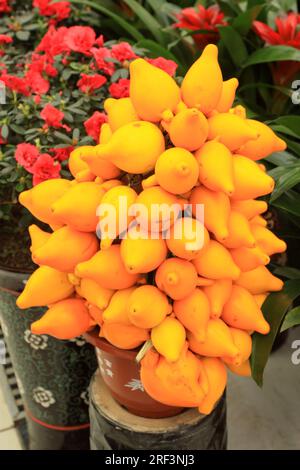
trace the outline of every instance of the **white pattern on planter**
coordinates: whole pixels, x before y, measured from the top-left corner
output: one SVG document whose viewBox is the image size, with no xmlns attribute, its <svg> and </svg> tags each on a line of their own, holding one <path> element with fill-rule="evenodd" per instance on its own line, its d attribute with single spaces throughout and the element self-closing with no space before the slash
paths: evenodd
<svg viewBox="0 0 300 470">
<path fill-rule="evenodd" d="M 80 337 L 77 337 L 70 339 L 70 342 L 75 342 L 78 347 L 81 347 L 85 345 L 86 343 L 85 338 L 84 340 L 83 336 L 78 336 Z"/>
<path fill-rule="evenodd" d="M 55 404 L 56 400 L 55 400 L 51 391 L 47 390 L 42 387 L 36 387 L 33 391 L 33 398 L 35 402 L 39 404 L 45 408 L 49 408 L 51 405 Z"/>
<path fill-rule="evenodd" d="M 24 335 L 24 339 L 31 347 L 32 348 L 36 350 L 43 350 L 47 348 L 48 344 L 48 336 L 44 335 L 36 335 L 32 334 L 30 330 L 25 330 Z"/>
<path fill-rule="evenodd" d="M 81 393 L 80 397 L 84 402 L 87 405 L 89 405 L 89 389 L 87 388 L 86 390 Z"/>
<path fill-rule="evenodd" d="M 131 389 L 131 391 L 136 391 L 140 390 L 140 391 L 144 392 L 144 388 L 142 383 L 141 380 L 133 378 L 134 379 L 130 380 L 126 385 L 125 383 L 125 387 L 127 387 Z"/>
</svg>

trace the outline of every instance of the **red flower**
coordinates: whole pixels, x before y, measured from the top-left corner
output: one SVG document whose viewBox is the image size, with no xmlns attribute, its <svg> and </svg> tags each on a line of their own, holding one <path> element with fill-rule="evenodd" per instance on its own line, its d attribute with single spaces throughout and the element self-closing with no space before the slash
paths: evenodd
<svg viewBox="0 0 300 470">
<path fill-rule="evenodd" d="M 28 172 L 33 173 L 33 166 L 39 156 L 39 152 L 36 146 L 28 143 L 22 143 L 17 145 L 15 153 L 15 158 L 18 163 L 28 171 Z"/>
<path fill-rule="evenodd" d="M 101 35 L 96 39 L 95 44 L 98 45 L 99 47 L 103 47 L 104 43 L 104 39 L 103 35 Z"/>
<path fill-rule="evenodd" d="M 105 76 L 98 74 L 92 75 L 88 75 L 83 73 L 81 74 L 81 78 L 77 83 L 77 85 L 81 91 L 88 94 L 92 93 L 96 90 L 103 86 L 106 82 L 107 80 Z"/>
<path fill-rule="evenodd" d="M 121 43 L 112 46 L 111 49 L 111 56 L 120 62 L 124 62 L 125 60 L 129 60 L 133 59 L 137 57 L 132 48 L 130 44 L 126 42 L 119 42 Z"/>
<path fill-rule="evenodd" d="M 45 55 L 41 55 L 36 53 L 33 53 L 31 57 L 31 62 L 28 66 L 28 70 L 37 72 L 41 73 L 45 72 L 48 76 L 53 77 L 57 76 L 58 72 L 56 68 L 53 65 L 53 58 L 49 56 Z"/>
<path fill-rule="evenodd" d="M 69 52 L 70 50 L 65 41 L 66 36 L 69 29 L 65 27 L 61 27 L 56 30 L 54 26 L 50 26 L 47 32 L 42 39 L 39 45 L 37 46 L 36 51 L 41 51 L 45 52 L 48 56 L 53 57 L 57 55 L 61 54 L 65 52 Z"/>
<path fill-rule="evenodd" d="M 93 55 L 97 65 L 98 69 L 102 70 L 105 73 L 110 76 L 114 73 L 115 69 L 115 64 L 112 62 L 106 60 L 106 59 L 110 59 L 112 56 L 111 52 L 108 48 L 104 47 L 100 48 L 101 49 L 94 48 L 93 47 L 91 51 Z"/>
<path fill-rule="evenodd" d="M 0 45 L 5 44 L 12 43 L 13 41 L 12 37 L 9 36 L 5 34 L 0 34 Z"/>
<path fill-rule="evenodd" d="M 107 122 L 107 117 L 105 114 L 98 111 L 95 111 L 91 117 L 87 120 L 84 122 L 84 126 L 87 133 L 90 137 L 91 136 L 98 144 L 101 127 L 103 123 Z"/>
<path fill-rule="evenodd" d="M 73 146 L 67 146 L 69 147 L 59 148 L 53 148 L 49 150 L 53 155 L 54 159 L 59 161 L 61 162 L 67 160 L 68 160 L 69 157 L 71 152 L 75 149 L 74 148 Z"/>
<path fill-rule="evenodd" d="M 73 26 L 68 29 L 66 37 L 65 42 L 71 51 L 78 52 L 87 55 L 91 55 L 91 50 L 95 42 L 96 38 L 96 34 L 94 30 L 90 27 L 84 26 Z"/>
<path fill-rule="evenodd" d="M 170 76 L 174 76 L 175 73 L 178 66 L 174 61 L 166 59 L 162 57 L 157 57 L 159 58 L 151 59 L 146 59 L 149 63 L 163 70 L 169 74 Z"/>
<path fill-rule="evenodd" d="M 41 96 L 39 95 L 35 95 L 37 96 L 33 96 L 35 97 L 33 98 L 35 103 L 38 105 L 41 103 Z"/>
<path fill-rule="evenodd" d="M 24 78 L 13 75 L 7 74 L 5 70 L 0 77 L 0 78 L 5 84 L 11 90 L 24 95 L 24 96 L 28 96 L 29 94 L 29 87 L 26 79 Z"/>
<path fill-rule="evenodd" d="M 11 8 L 8 3 L 9 3 L 8 0 L 0 0 L 0 13 L 4 13 L 12 11 L 11 10 Z"/>
<path fill-rule="evenodd" d="M 33 178 L 33 186 L 38 184 L 49 179 L 58 178 L 60 177 L 61 166 L 59 162 L 54 160 L 49 154 L 41 154 L 36 161 L 32 168 Z"/>
<path fill-rule="evenodd" d="M 114 83 L 110 85 L 109 90 L 110 93 L 112 97 L 117 98 L 121 98 L 128 97 L 129 95 L 129 90 L 130 80 L 128 79 L 121 78 L 119 81 Z"/>
<path fill-rule="evenodd" d="M 220 10 L 218 5 L 211 6 L 206 9 L 203 5 L 198 5 L 196 10 L 191 7 L 180 10 L 182 11 L 177 15 L 178 22 L 173 26 L 181 29 L 194 30 L 208 30 L 213 32 L 211 33 L 202 33 L 194 34 L 193 38 L 199 48 L 205 47 L 209 43 L 218 41 L 218 34 L 213 34 L 218 32 L 218 26 L 226 25 L 227 24 L 224 20 L 224 14 Z"/>
<path fill-rule="evenodd" d="M 33 7 L 39 8 L 39 13 L 44 16 L 51 17 L 49 16 L 54 16 L 56 22 L 61 21 L 69 17 L 71 9 L 70 6 L 70 2 L 66 1 L 63 1 L 55 3 L 51 0 L 33 0 Z"/>
<path fill-rule="evenodd" d="M 65 130 L 70 131 L 71 129 L 66 125 L 62 124 L 61 120 L 62 121 L 64 117 L 64 113 L 56 108 L 52 105 L 48 103 L 43 109 L 40 114 L 41 118 L 45 121 L 45 125 L 48 127 L 60 128 L 64 128 Z"/>
<path fill-rule="evenodd" d="M 50 85 L 49 81 L 44 78 L 39 71 L 30 70 L 26 73 L 25 78 L 32 92 L 38 94 L 45 94 L 49 91 Z"/>
</svg>

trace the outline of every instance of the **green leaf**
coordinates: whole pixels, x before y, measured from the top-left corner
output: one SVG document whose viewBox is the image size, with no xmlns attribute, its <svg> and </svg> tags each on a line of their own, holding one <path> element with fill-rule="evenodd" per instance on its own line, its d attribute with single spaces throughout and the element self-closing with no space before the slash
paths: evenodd
<svg viewBox="0 0 300 470">
<path fill-rule="evenodd" d="M 1 134 L 3 139 L 6 140 L 8 137 L 9 133 L 9 129 L 7 125 L 8 124 L 4 124 L 1 129 Z"/>
<path fill-rule="evenodd" d="M 253 21 L 256 20 L 257 17 L 265 5 L 263 2 L 262 4 L 256 5 L 253 7 L 238 15 L 234 20 L 232 24 L 232 25 L 236 31 L 237 30 L 240 34 L 244 36 L 248 33 L 252 26 Z"/>
<path fill-rule="evenodd" d="M 287 281 L 282 291 L 277 293 L 273 293 L 267 297 L 262 307 L 262 310 L 265 318 L 270 325 L 270 331 L 268 335 L 262 335 L 256 332 L 252 337 L 252 348 L 251 363 L 252 377 L 259 386 L 262 386 L 263 382 L 263 373 L 275 339 L 279 330 L 283 319 L 288 309 L 292 303 L 300 294 L 300 279 Z"/>
<path fill-rule="evenodd" d="M 298 168 L 293 168 L 288 171 L 284 168 L 285 171 L 283 175 L 279 177 L 274 190 L 271 196 L 270 201 L 271 203 L 275 201 L 277 199 L 285 192 L 292 188 L 300 182 L 300 164 L 299 162 Z M 300 195 L 299 197 L 299 203 L 300 201 Z"/>
<path fill-rule="evenodd" d="M 66 135 L 58 131 L 55 131 L 53 135 L 62 141 L 71 145 L 72 145 L 72 139 Z"/>
<path fill-rule="evenodd" d="M 26 131 L 25 130 L 24 128 L 15 124 L 12 124 L 11 122 L 10 126 L 11 130 L 12 130 L 16 133 L 22 135 L 24 135 Z"/>
<path fill-rule="evenodd" d="M 272 120 L 272 123 L 277 123 L 275 124 L 281 125 L 289 129 L 298 137 L 299 137 L 300 123 L 300 116 L 294 115 L 284 115 L 286 116 L 281 116 L 276 119 Z"/>
<path fill-rule="evenodd" d="M 24 31 L 24 30 L 22 31 L 18 31 L 16 34 L 16 36 L 19 40 L 24 41 L 28 41 L 28 40 L 30 36 L 30 32 L 28 31 Z"/>
<path fill-rule="evenodd" d="M 293 61 L 300 61 L 300 51 L 292 47 L 288 46 L 283 46 L 268 46 L 257 50 L 249 56 L 247 60 L 242 64 L 241 64 L 243 68 L 253 65 L 263 63 L 267 63 L 271 62 L 292 60 Z"/>
<path fill-rule="evenodd" d="M 161 56 L 167 59 L 169 59 L 177 62 L 178 64 L 178 61 L 172 52 L 171 52 L 167 49 L 156 42 L 149 39 L 142 39 L 144 40 L 138 42 L 137 45 L 138 47 L 143 48 L 150 52 L 154 57 L 158 57 Z"/>
<path fill-rule="evenodd" d="M 275 152 L 266 158 L 267 161 L 275 165 L 280 166 L 284 166 L 289 165 L 295 163 L 297 163 L 298 159 L 294 156 L 288 152 L 284 151 L 280 152 Z"/>
<path fill-rule="evenodd" d="M 160 43 L 164 44 L 166 36 L 162 32 L 161 24 L 142 6 L 137 1 L 133 0 L 123 0 L 132 10 L 137 16 L 144 25 L 151 33 L 154 38 Z"/>
<path fill-rule="evenodd" d="M 276 267 L 274 271 L 273 271 L 275 275 L 281 276 L 285 277 L 289 279 L 300 279 L 300 271 L 299 269 L 287 266 L 280 266 Z"/>
<path fill-rule="evenodd" d="M 300 193 L 299 195 L 296 191 L 290 190 L 289 191 L 281 195 L 277 200 L 272 203 L 272 205 L 289 213 L 297 217 L 300 217 Z"/>
<path fill-rule="evenodd" d="M 143 35 L 138 31 L 138 29 L 133 26 L 117 14 L 94 1 L 84 0 L 69 0 L 73 3 L 76 4 L 89 6 L 94 9 L 108 16 L 133 38 L 138 41 L 143 39 Z"/>
<path fill-rule="evenodd" d="M 292 327 L 300 324 L 300 306 L 298 306 L 289 311 L 286 316 L 281 327 L 280 331 L 282 332 Z"/>
<path fill-rule="evenodd" d="M 247 49 L 243 40 L 241 36 L 235 29 L 230 26 L 223 26 L 219 28 L 221 40 L 224 44 L 234 64 L 238 67 L 242 65 L 246 60 L 248 56 Z"/>
</svg>

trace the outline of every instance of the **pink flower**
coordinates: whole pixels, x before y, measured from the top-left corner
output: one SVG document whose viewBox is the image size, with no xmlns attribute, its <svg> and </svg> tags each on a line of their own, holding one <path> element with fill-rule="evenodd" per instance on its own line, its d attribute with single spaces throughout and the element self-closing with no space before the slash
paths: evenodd
<svg viewBox="0 0 300 470">
<path fill-rule="evenodd" d="M 96 90 L 103 86 L 106 82 L 107 80 L 105 76 L 98 74 L 92 75 L 88 75 L 83 73 L 81 74 L 81 78 L 77 83 L 77 85 L 81 91 L 88 94 L 92 93 Z"/>
<path fill-rule="evenodd" d="M 60 177 L 61 166 L 59 162 L 54 160 L 49 154 L 41 154 L 38 158 L 34 164 L 32 168 L 33 178 L 33 186 L 38 184 L 49 179 L 58 178 Z"/>
<path fill-rule="evenodd" d="M 71 152 L 75 149 L 74 148 L 73 146 L 67 146 L 69 147 L 59 148 L 53 148 L 48 151 L 52 154 L 53 154 L 54 159 L 59 161 L 61 162 L 67 160 L 68 160 L 69 157 Z"/>
<path fill-rule="evenodd" d="M 130 44 L 126 42 L 119 42 L 121 43 L 112 46 L 111 49 L 111 53 L 112 57 L 121 62 L 124 62 L 125 60 L 129 60 L 133 59 L 137 57 L 132 48 Z"/>
<path fill-rule="evenodd" d="M 110 59 L 112 56 L 111 52 L 108 48 L 104 47 L 103 47 L 99 49 L 95 48 L 92 48 L 91 51 L 93 55 L 97 65 L 98 69 L 102 70 L 105 73 L 110 76 L 114 73 L 115 69 L 115 64 L 112 62 L 106 60 L 106 59 Z"/>
<path fill-rule="evenodd" d="M 170 76 L 174 76 L 175 73 L 178 66 L 178 64 L 171 60 L 166 59 L 162 57 L 157 57 L 159 58 L 151 59 L 146 59 L 149 63 L 163 70 L 169 74 Z"/>
<path fill-rule="evenodd" d="M 112 97 L 117 98 L 121 98 L 128 97 L 129 95 L 129 91 L 130 81 L 131 80 L 122 78 L 117 82 L 111 84 L 109 88 L 109 91 Z"/>
<path fill-rule="evenodd" d="M 18 163 L 28 171 L 28 172 L 33 173 L 33 166 L 39 156 L 39 152 L 36 146 L 28 143 L 22 143 L 17 145 L 15 153 L 15 158 Z"/>
<path fill-rule="evenodd" d="M 84 126 L 87 133 L 90 136 L 98 143 L 99 139 L 100 131 L 103 123 L 107 122 L 107 117 L 105 114 L 98 111 L 95 111 L 91 117 L 87 120 L 84 122 Z"/>
<path fill-rule="evenodd" d="M 78 52 L 87 55 L 91 55 L 91 50 L 95 42 L 96 38 L 96 34 L 94 30 L 90 27 L 86 26 L 73 26 L 68 29 L 66 37 L 65 42 L 71 51 Z"/>
<path fill-rule="evenodd" d="M 68 131 L 72 130 L 66 125 L 62 124 L 61 120 L 62 121 L 64 117 L 64 113 L 56 108 L 52 105 L 48 103 L 43 109 L 40 114 L 41 117 L 45 122 L 46 127 L 63 128 Z"/>
</svg>

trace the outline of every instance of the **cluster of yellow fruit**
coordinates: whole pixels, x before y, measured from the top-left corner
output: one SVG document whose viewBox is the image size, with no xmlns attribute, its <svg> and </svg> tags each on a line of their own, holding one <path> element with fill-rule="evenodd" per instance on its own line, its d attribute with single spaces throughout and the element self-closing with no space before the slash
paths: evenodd
<svg viewBox="0 0 300 470">
<path fill-rule="evenodd" d="M 105 100 L 108 122 L 102 127 L 99 145 L 76 148 L 70 156 L 70 169 L 75 180 L 54 179 L 43 183 L 21 194 L 19 201 L 43 222 L 49 224 L 53 232 L 46 233 L 34 225 L 30 227 L 32 259 L 40 266 L 32 275 L 17 302 L 20 308 L 46 305 L 50 307 L 42 318 L 31 325 L 34 334 L 48 334 L 64 339 L 80 335 L 96 324 L 101 325 L 100 335 L 118 348 L 134 349 L 151 338 L 153 347 L 147 351 L 141 362 L 141 379 L 146 391 L 155 399 L 168 405 L 199 408 L 202 413 L 210 413 L 226 386 L 226 367 L 240 375 L 250 375 L 249 359 L 252 347 L 251 335 L 254 331 L 267 335 L 269 328 L 260 308 L 268 292 L 282 289 L 282 281 L 271 274 L 266 267 L 272 254 L 286 250 L 286 244 L 269 231 L 261 214 L 267 210 L 267 202 L 255 199 L 273 192 L 274 181 L 256 161 L 285 148 L 285 143 L 266 125 L 246 117 L 245 109 L 241 106 L 232 107 L 238 82 L 235 78 L 223 81 L 217 57 L 217 47 L 209 44 L 185 75 L 180 88 L 168 74 L 139 58 L 130 64 L 131 81 L 129 98 Z M 122 213 L 121 199 L 131 206 L 138 203 L 148 210 L 149 223 L 156 228 L 157 237 L 132 236 L 134 216 Z M 126 237 L 119 237 L 122 228 L 117 225 L 115 238 L 102 232 L 100 248 L 95 229 L 103 216 L 98 213 L 103 204 L 113 206 L 117 219 L 125 215 Z M 179 207 L 178 218 L 164 219 L 162 211 L 154 216 L 150 209 L 154 204 Z M 187 248 L 198 228 L 203 230 L 204 246 L 191 250 Z M 190 229 L 178 237 L 180 217 L 184 217 Z M 205 206 L 204 226 L 196 216 L 199 203 Z M 186 202 L 191 205 L 193 211 L 189 215 L 180 210 Z M 168 238 L 164 237 L 162 231 L 166 221 L 171 227 Z M 141 187 L 135 185 L 141 175 Z"/>
</svg>

